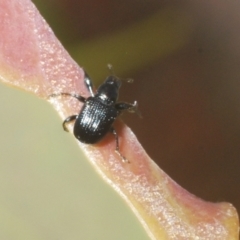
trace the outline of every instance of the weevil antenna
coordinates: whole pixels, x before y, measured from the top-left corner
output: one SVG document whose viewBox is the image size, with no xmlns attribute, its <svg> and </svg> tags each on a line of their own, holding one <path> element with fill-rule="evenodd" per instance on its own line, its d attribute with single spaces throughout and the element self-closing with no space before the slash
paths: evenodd
<svg viewBox="0 0 240 240">
<path fill-rule="evenodd" d="M 111 75 L 117 77 L 118 78 L 116 75 L 113 68 L 113 65 L 109 63 L 108 65 L 107 63 L 107 66 L 109 70 Z M 128 83 L 133 83 L 134 80 L 131 78 L 119 78 L 121 81 L 126 81 Z"/>
</svg>

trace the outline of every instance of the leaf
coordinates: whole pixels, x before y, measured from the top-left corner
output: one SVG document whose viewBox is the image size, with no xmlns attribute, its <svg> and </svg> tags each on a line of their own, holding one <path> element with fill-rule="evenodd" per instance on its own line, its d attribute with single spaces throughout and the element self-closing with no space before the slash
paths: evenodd
<svg viewBox="0 0 240 240">
<path fill-rule="evenodd" d="M 234 207 L 228 203 L 214 203 L 206 202 L 194 196 L 183 189 L 160 169 L 148 156 L 135 136 L 127 126 L 119 121 L 115 124 L 120 137 L 120 145 L 121 151 L 131 163 L 124 163 L 114 151 L 115 143 L 113 136 L 109 135 L 99 144 L 94 146 L 78 143 L 90 161 L 102 177 L 106 181 L 122 196 L 135 213 L 152 239 L 226 239 L 238 239 L 239 226 L 237 213 Z M 64 49 L 35 7 L 29 0 L 0 0 L 0 30 L 1 34 L 0 43 L 0 77 L 2 81 L 10 85 L 18 87 L 45 99 L 52 93 L 67 92 L 77 92 L 86 97 L 90 94 L 86 91 L 83 81 L 83 69 L 78 66 Z M 73 99 L 63 98 L 53 98 L 51 102 L 62 118 L 77 112 L 80 104 Z"/>
</svg>

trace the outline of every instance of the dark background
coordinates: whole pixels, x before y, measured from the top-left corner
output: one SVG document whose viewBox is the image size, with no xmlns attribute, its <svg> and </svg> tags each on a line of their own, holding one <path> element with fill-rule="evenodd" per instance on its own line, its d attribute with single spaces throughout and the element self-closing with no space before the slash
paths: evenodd
<svg viewBox="0 0 240 240">
<path fill-rule="evenodd" d="M 45 0 L 34 1 L 37 6 L 63 44 L 78 63 L 87 70 L 96 85 L 100 84 L 108 74 L 107 63 L 113 63 L 115 74 L 121 77 L 130 77 L 135 80 L 133 84 L 126 84 L 122 87 L 120 99 L 129 102 L 137 99 L 143 118 L 128 114 L 123 116 L 126 123 L 133 129 L 139 140 L 153 160 L 178 183 L 192 193 L 206 200 L 215 202 L 226 201 L 233 203 L 240 210 L 240 100 L 240 13 L 240 1 L 209 0 L 193 1 L 189 0 L 179 1 L 132 0 L 114 1 L 105 0 L 101 1 L 93 0 Z M 144 28 L 142 24 L 157 13 L 160 20 L 153 23 L 151 27 Z M 119 32 L 129 34 L 129 40 L 126 45 L 117 37 Z M 140 38 L 132 38 L 131 32 L 126 30 L 132 27 L 139 30 Z M 151 45 L 146 39 L 153 40 Z"/>
</svg>

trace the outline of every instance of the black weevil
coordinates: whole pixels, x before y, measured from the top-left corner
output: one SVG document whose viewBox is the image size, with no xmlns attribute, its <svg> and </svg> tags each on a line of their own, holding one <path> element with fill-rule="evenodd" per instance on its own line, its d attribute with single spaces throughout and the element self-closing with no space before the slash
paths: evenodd
<svg viewBox="0 0 240 240">
<path fill-rule="evenodd" d="M 63 122 L 63 130 L 68 131 L 66 124 L 70 122 L 75 120 L 73 131 L 74 135 L 80 142 L 88 144 L 94 144 L 98 142 L 109 132 L 113 133 L 116 143 L 116 147 L 115 151 L 121 158 L 125 162 L 128 160 L 123 156 L 119 150 L 119 144 L 118 135 L 116 131 L 112 126 L 115 120 L 120 114 L 122 111 L 127 110 L 130 112 L 139 114 L 137 107 L 137 100 L 132 104 L 127 103 L 123 102 L 117 102 L 119 90 L 122 80 L 113 75 L 107 77 L 105 81 L 97 90 L 95 95 L 93 91 L 93 86 L 92 82 L 87 73 L 85 73 L 84 80 L 86 86 L 89 91 L 91 96 L 87 98 L 83 97 L 80 95 L 72 93 L 63 93 L 53 94 L 48 97 L 54 97 L 62 95 L 65 96 L 70 96 L 75 98 L 79 101 L 85 103 L 80 111 L 79 115 L 73 115 L 66 118 Z"/>
</svg>

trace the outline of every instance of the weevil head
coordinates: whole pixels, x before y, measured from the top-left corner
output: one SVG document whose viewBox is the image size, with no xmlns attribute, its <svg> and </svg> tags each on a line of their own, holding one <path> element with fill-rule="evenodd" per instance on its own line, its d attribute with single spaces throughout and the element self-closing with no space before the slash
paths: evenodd
<svg viewBox="0 0 240 240">
<path fill-rule="evenodd" d="M 113 104 L 117 101 L 118 97 L 119 89 L 121 85 L 121 80 L 118 78 L 114 76 L 109 76 L 102 85 L 101 84 L 97 91 L 96 97 L 100 98 L 100 99 L 108 104 Z"/>
</svg>

